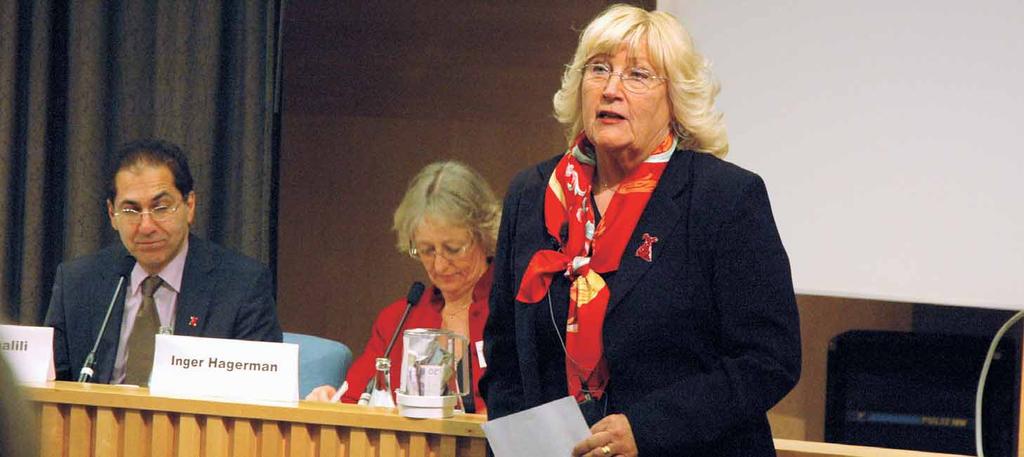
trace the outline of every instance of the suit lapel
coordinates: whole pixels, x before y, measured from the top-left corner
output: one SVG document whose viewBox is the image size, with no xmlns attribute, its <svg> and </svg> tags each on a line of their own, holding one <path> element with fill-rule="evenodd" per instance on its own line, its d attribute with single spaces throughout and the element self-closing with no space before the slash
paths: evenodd
<svg viewBox="0 0 1024 457">
<path fill-rule="evenodd" d="M 558 247 L 547 232 L 544 223 L 544 198 L 548 180 L 558 160 L 556 157 L 537 168 L 538 181 L 543 184 L 528 189 L 521 197 L 515 211 L 517 215 L 514 239 L 510 240 L 513 247 L 512 260 L 513 276 L 511 290 L 513 296 L 517 296 L 522 277 L 527 265 L 537 251 Z M 521 358 L 520 368 L 522 372 L 524 404 L 533 406 L 541 403 L 542 382 L 550 381 L 550 376 L 540 371 L 538 363 L 537 334 L 539 325 L 550 325 L 548 314 L 548 301 L 546 297 L 536 304 L 526 304 L 516 301 L 515 305 L 517 350 Z M 564 310 L 561 322 L 565 323 Z"/>
<path fill-rule="evenodd" d="M 611 296 L 606 313 L 610 313 L 614 308 L 631 290 L 651 266 L 661 261 L 662 247 L 667 245 L 666 242 L 680 224 L 680 220 L 685 214 L 680 200 L 689 183 L 689 173 L 693 152 L 676 150 L 642 214 L 622 255 L 619 268 L 610 284 Z M 651 245 L 653 259 L 649 262 L 640 258 L 636 253 L 642 242 L 644 233 L 659 239 Z"/>
<path fill-rule="evenodd" d="M 544 214 L 545 194 L 549 177 L 553 171 L 554 165 L 547 167 L 551 163 L 546 163 L 541 167 L 537 169 L 538 181 L 544 184 L 529 189 L 528 193 L 524 193 L 519 200 L 519 207 L 515 209 L 517 214 L 517 226 L 514 231 L 516 238 L 526 242 L 513 242 L 514 250 L 514 262 L 515 282 L 513 292 L 517 295 L 522 275 L 535 253 L 540 250 L 557 248 L 557 243 L 547 232 L 544 220 Z"/>
<path fill-rule="evenodd" d="M 214 285 L 207 279 L 215 264 L 213 257 L 205 241 L 190 235 L 188 251 L 175 313 L 174 333 L 178 335 L 193 336 L 202 336 L 207 320 L 207 315 Z"/>
</svg>

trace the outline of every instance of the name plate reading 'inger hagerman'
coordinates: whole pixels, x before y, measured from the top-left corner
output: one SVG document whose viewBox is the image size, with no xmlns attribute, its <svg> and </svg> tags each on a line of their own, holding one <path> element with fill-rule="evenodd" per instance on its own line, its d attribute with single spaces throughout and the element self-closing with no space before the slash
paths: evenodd
<svg viewBox="0 0 1024 457">
<path fill-rule="evenodd" d="M 53 327 L 43 327 L 8 325 L 0 325 L 0 354 L 10 367 L 18 381 L 23 384 L 39 384 L 54 379 L 53 348 Z"/>
<path fill-rule="evenodd" d="M 151 394 L 178 397 L 215 397 L 246 401 L 298 401 L 298 345 L 292 344 L 168 335 L 157 335 L 154 353 L 154 363 L 149 386 Z"/>
</svg>

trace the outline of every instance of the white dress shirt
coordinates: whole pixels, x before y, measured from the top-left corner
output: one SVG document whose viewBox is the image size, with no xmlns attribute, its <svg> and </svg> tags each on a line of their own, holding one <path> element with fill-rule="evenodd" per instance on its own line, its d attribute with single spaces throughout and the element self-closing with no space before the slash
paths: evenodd
<svg viewBox="0 0 1024 457">
<path fill-rule="evenodd" d="M 163 270 L 156 274 L 164 281 L 154 294 L 154 298 L 161 325 L 160 333 L 173 333 L 174 320 L 178 294 L 180 293 L 183 274 L 188 248 L 188 239 L 186 238 L 180 251 Z M 142 301 L 141 283 L 150 275 L 136 262 L 131 274 L 129 288 L 126 294 L 121 330 L 117 353 L 111 379 L 111 384 L 119 384 L 123 382 L 126 376 L 127 352 L 127 343 Z"/>
</svg>

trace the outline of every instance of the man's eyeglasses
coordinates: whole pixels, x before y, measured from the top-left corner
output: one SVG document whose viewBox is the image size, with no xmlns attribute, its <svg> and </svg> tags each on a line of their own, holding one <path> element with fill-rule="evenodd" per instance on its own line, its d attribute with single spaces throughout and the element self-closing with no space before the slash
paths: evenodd
<svg viewBox="0 0 1024 457">
<path fill-rule="evenodd" d="M 153 221 L 163 222 L 171 218 L 181 206 L 181 202 L 172 206 L 164 205 L 147 210 L 140 211 L 133 208 L 123 208 L 113 212 L 114 217 L 127 223 L 133 224 L 137 224 L 141 222 L 143 215 L 148 214 Z"/>
<path fill-rule="evenodd" d="M 588 81 L 602 84 L 606 84 L 613 76 L 618 76 L 626 90 L 633 93 L 643 93 L 654 87 L 661 82 L 667 80 L 667 78 L 658 76 L 652 72 L 646 69 L 638 67 L 630 67 L 621 72 L 616 72 L 612 71 L 611 66 L 604 63 L 591 63 L 583 66 L 580 70 L 583 74 L 584 79 Z"/>
<path fill-rule="evenodd" d="M 428 263 L 434 261 L 435 257 L 439 256 L 451 262 L 465 259 L 468 253 L 470 248 L 473 244 L 473 239 L 460 245 L 453 246 L 449 244 L 443 243 L 439 249 L 434 246 L 428 246 L 418 247 L 414 245 L 409 247 L 408 254 L 413 258 Z"/>
</svg>

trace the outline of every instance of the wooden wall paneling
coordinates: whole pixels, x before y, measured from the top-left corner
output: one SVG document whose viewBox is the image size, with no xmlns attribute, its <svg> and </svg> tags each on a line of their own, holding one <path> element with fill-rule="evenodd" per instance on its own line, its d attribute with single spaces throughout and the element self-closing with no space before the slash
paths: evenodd
<svg viewBox="0 0 1024 457">
<path fill-rule="evenodd" d="M 441 436 L 439 440 L 439 444 L 438 455 L 441 457 L 455 457 L 457 450 L 457 441 L 456 437 L 452 436 Z"/>
<path fill-rule="evenodd" d="M 421 433 L 412 433 L 409 437 L 409 442 L 408 453 L 409 457 L 426 457 L 428 453 L 427 437 Z"/>
<path fill-rule="evenodd" d="M 287 449 L 288 447 L 287 457 L 306 457 L 312 454 L 314 449 L 313 442 L 309 428 L 305 424 L 293 423 L 283 425 L 288 428 Z"/>
<path fill-rule="evenodd" d="M 284 446 L 282 433 L 278 423 L 265 420 L 260 422 L 259 431 L 260 452 L 261 457 L 280 457 L 284 456 Z"/>
<path fill-rule="evenodd" d="M 459 442 L 459 455 L 486 455 L 487 447 L 486 440 L 460 439 Z"/>
<path fill-rule="evenodd" d="M 368 450 L 370 456 L 379 456 L 383 455 L 381 452 L 381 434 L 382 430 L 379 430 L 375 428 L 366 428 L 367 436 L 369 445 Z"/>
<path fill-rule="evenodd" d="M 253 423 L 255 421 L 248 419 L 237 418 L 232 420 L 231 425 L 231 447 L 233 452 L 238 455 L 252 456 L 257 455 L 258 446 L 257 445 L 257 437 L 256 428 Z"/>
<path fill-rule="evenodd" d="M 228 457 L 230 454 L 230 438 L 228 428 L 227 420 L 223 418 L 214 416 L 204 416 L 202 420 L 203 421 L 202 446 L 204 457 Z"/>
<path fill-rule="evenodd" d="M 153 457 L 171 457 L 175 455 L 175 428 L 171 413 L 158 411 L 151 414 L 151 448 Z"/>
<path fill-rule="evenodd" d="M 202 448 L 202 439 L 198 416 L 192 414 L 178 414 L 176 453 L 177 457 L 190 457 L 199 456 Z"/>
<path fill-rule="evenodd" d="M 43 416 L 43 423 L 63 432 L 43 444 L 43 455 L 87 456 L 146 456 L 148 450 L 119 446 L 129 442 L 126 434 L 141 430 L 139 442 L 151 444 L 152 455 L 161 456 L 179 455 L 215 457 L 221 455 L 244 457 L 255 455 L 282 457 L 286 455 L 313 456 L 462 457 L 484 457 L 486 449 L 481 425 L 486 419 L 478 415 L 465 415 L 443 420 L 412 420 L 383 409 L 305 402 L 290 406 L 279 406 L 151 397 L 144 390 L 58 382 L 47 388 L 29 387 L 26 391 Z M 775 439 L 779 455 L 785 457 L 963 457 L 941 454 Z M 342 452 L 332 452 L 316 444 L 336 439 L 345 443 Z M 260 443 L 246 448 L 233 444 L 247 441 Z M 230 434 L 232 446 L 225 452 L 225 445 Z"/>
<path fill-rule="evenodd" d="M 125 410 L 123 417 L 123 449 L 128 450 L 134 450 L 134 454 L 130 457 L 147 457 L 151 455 L 151 430 L 145 419 L 142 411 L 136 410 Z"/>
<path fill-rule="evenodd" d="M 114 409 L 107 407 L 98 407 L 96 410 L 94 434 L 94 447 L 95 455 L 101 456 L 120 457 L 124 455 L 122 446 L 123 444 L 122 436 L 123 430 L 121 426 L 122 422 L 118 420 L 117 414 Z"/>
<path fill-rule="evenodd" d="M 366 429 L 350 428 L 348 432 L 348 453 L 350 457 L 367 457 L 372 455 L 369 438 Z"/>
<path fill-rule="evenodd" d="M 68 453 L 69 457 L 90 457 L 92 448 L 93 420 L 90 414 L 89 407 L 82 405 L 74 405 L 70 407 L 70 421 L 68 425 L 69 437 Z"/>
<path fill-rule="evenodd" d="M 68 419 L 65 408 L 57 404 L 49 403 L 42 406 L 40 416 L 40 443 L 68 443 L 64 438 L 67 433 L 67 426 L 66 419 Z M 41 446 L 41 453 L 42 457 L 61 457 L 68 454 L 68 450 L 66 446 Z"/>
<path fill-rule="evenodd" d="M 428 449 L 429 447 L 428 455 L 431 457 L 436 457 L 440 456 L 440 436 L 431 433 L 428 437 Z"/>
<path fill-rule="evenodd" d="M 318 446 L 321 457 L 337 457 L 345 454 L 346 451 L 342 443 L 338 432 L 338 428 L 334 426 L 321 426 L 318 435 Z"/>
<path fill-rule="evenodd" d="M 382 430 L 379 432 L 378 451 L 378 455 L 385 456 L 399 456 L 399 449 L 398 432 L 391 430 Z"/>
</svg>

